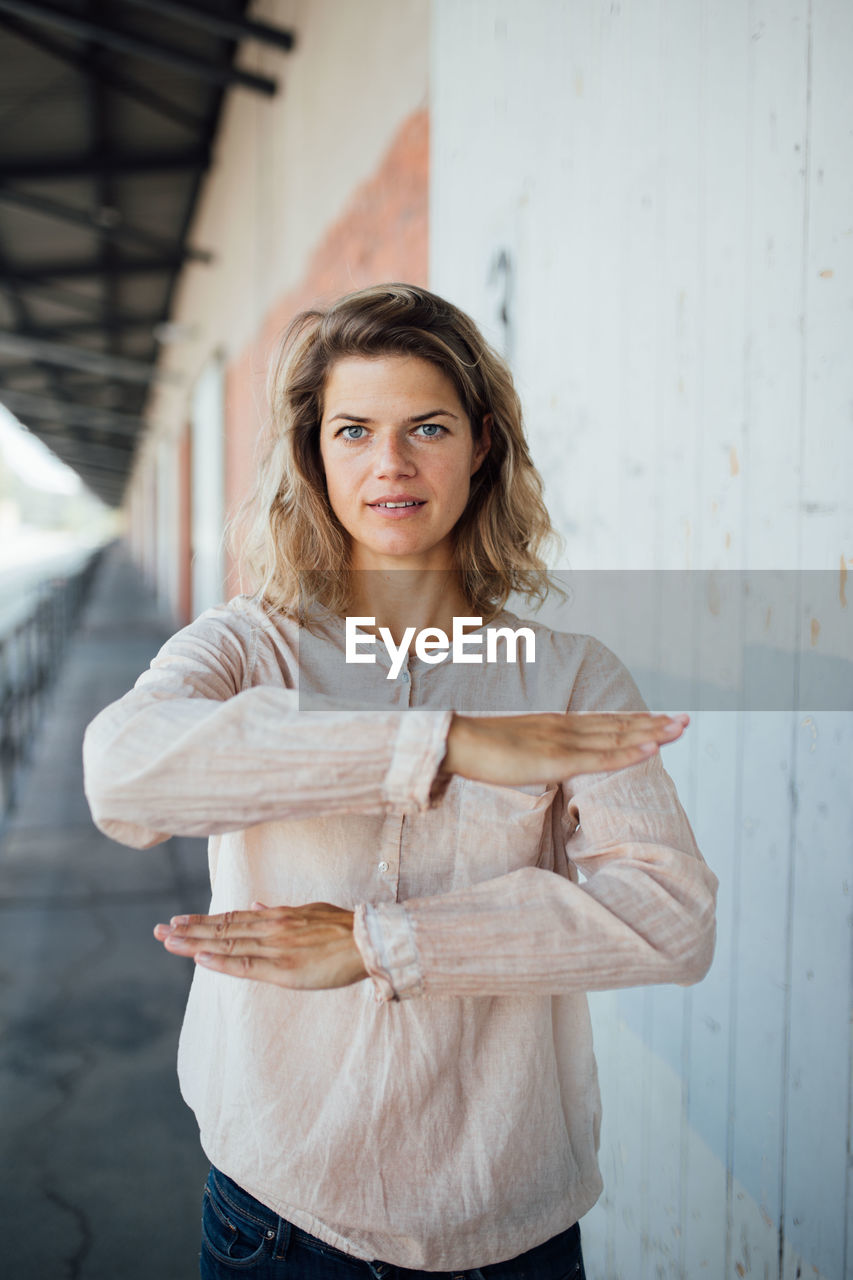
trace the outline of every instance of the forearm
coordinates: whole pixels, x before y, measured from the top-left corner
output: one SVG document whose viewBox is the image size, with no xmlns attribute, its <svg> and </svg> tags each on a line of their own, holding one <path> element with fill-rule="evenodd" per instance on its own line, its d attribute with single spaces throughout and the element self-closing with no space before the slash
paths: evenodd
<svg viewBox="0 0 853 1280">
<path fill-rule="evenodd" d="M 223 701 L 200 698 L 165 698 L 137 688 L 102 712 L 88 728 L 84 743 L 85 787 L 94 820 L 109 835 L 135 845 L 149 845 L 174 834 L 200 836 L 244 828 L 259 822 L 309 817 L 333 812 L 380 812 L 390 807 L 426 808 L 430 803 L 431 785 L 444 751 L 450 712 L 414 710 L 386 712 L 299 712 L 294 692 L 260 686 Z"/>
<path fill-rule="evenodd" d="M 355 937 L 380 999 L 420 995 L 485 996 L 575 992 L 658 983 L 693 983 L 705 975 L 713 954 L 716 879 L 703 862 L 692 859 L 688 870 L 679 851 L 646 844 L 635 858 L 628 854 L 610 874 L 605 869 L 583 886 L 540 868 L 524 868 L 460 891 L 396 904 L 360 905 L 355 912 Z"/>
</svg>

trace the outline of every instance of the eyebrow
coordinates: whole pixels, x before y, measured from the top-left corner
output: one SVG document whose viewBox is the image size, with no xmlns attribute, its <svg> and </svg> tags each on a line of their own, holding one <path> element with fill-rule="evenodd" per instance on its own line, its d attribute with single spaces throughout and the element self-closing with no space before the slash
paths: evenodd
<svg viewBox="0 0 853 1280">
<path fill-rule="evenodd" d="M 413 424 L 421 422 L 433 417 L 446 416 L 458 420 L 457 416 L 449 411 L 437 408 L 408 418 L 404 420 L 407 424 Z M 361 424 L 368 424 L 372 422 L 372 419 L 346 413 L 338 413 L 328 420 L 330 423 L 339 419 L 345 419 L 351 422 Z"/>
</svg>

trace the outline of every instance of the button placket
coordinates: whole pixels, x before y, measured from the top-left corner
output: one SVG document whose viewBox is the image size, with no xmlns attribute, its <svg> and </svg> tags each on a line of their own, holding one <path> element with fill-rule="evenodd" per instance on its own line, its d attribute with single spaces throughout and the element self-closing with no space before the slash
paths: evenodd
<svg viewBox="0 0 853 1280">
<path fill-rule="evenodd" d="M 376 873 L 391 891 L 394 902 L 399 900 L 399 882 L 402 851 L 402 833 L 405 820 L 405 812 L 399 812 L 395 814 L 389 814 L 384 825 L 380 847 L 381 853 L 376 865 Z M 398 689 L 405 692 L 406 706 L 411 705 L 412 679 L 408 664 L 398 674 L 395 682 Z"/>
<path fill-rule="evenodd" d="M 399 874 L 400 832 L 405 815 L 399 810 L 388 814 L 384 822 L 377 852 L 378 857 L 375 866 L 375 876 L 381 885 L 388 900 L 397 901 Z"/>
</svg>

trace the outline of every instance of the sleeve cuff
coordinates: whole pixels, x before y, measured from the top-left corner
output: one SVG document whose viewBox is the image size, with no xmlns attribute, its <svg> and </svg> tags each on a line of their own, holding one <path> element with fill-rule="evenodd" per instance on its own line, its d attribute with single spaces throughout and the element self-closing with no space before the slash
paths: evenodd
<svg viewBox="0 0 853 1280">
<path fill-rule="evenodd" d="M 447 739 L 453 714 L 451 709 L 440 712 L 422 709 L 410 709 L 400 716 L 401 723 L 397 734 L 390 768 L 386 780 L 386 794 L 390 805 L 412 811 L 421 811 L 438 806 L 443 796 L 450 778 L 437 778 L 436 774 L 447 749 Z"/>
<path fill-rule="evenodd" d="M 423 984 L 411 922 L 403 904 L 359 904 L 354 911 L 353 936 L 370 978 L 373 982 L 376 1000 L 380 1003 L 399 1000 L 422 994 Z"/>
</svg>

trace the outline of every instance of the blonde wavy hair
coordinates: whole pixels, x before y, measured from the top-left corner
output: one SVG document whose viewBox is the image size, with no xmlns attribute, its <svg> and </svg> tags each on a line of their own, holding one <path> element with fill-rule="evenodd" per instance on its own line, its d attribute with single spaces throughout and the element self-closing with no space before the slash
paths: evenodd
<svg viewBox="0 0 853 1280">
<path fill-rule="evenodd" d="M 432 363 L 451 379 L 478 440 L 485 415 L 492 414 L 491 448 L 472 478 L 469 501 L 454 530 L 454 558 L 460 584 L 474 614 L 487 621 L 502 609 L 512 591 L 532 602 L 541 600 L 555 587 L 541 553 L 550 540 L 558 541 L 542 498 L 542 481 L 532 462 L 524 434 L 521 405 L 508 366 L 466 314 L 436 294 L 408 283 L 386 283 L 348 293 L 324 310 L 310 309 L 296 315 L 284 332 L 270 366 L 267 389 L 269 417 L 260 437 L 256 485 L 228 530 L 242 570 L 267 607 L 307 621 L 314 605 L 345 615 L 349 596 L 349 537 L 332 510 L 327 493 L 319 442 L 326 379 L 335 361 L 348 357 L 416 356 Z"/>
</svg>

